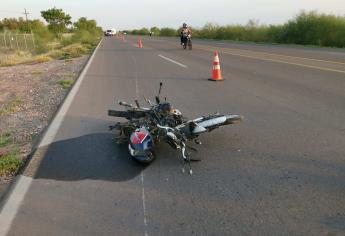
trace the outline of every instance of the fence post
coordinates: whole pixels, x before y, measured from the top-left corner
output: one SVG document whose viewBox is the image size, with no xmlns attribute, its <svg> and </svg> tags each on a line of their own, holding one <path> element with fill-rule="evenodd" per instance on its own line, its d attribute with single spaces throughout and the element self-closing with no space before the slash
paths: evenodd
<svg viewBox="0 0 345 236">
<path fill-rule="evenodd" d="M 31 36 L 34 48 L 36 48 L 34 37 L 34 35 L 31 30 Z"/>
<path fill-rule="evenodd" d="M 26 37 L 26 33 L 24 33 L 24 37 L 25 47 L 26 52 L 28 48 L 27 47 Z"/>
<path fill-rule="evenodd" d="M 17 48 L 18 52 L 19 51 L 19 47 L 17 35 L 19 34 L 17 32 L 15 36 Z"/>
<path fill-rule="evenodd" d="M 6 30 L 3 35 L 4 36 L 4 40 L 5 48 L 7 48 L 6 39 Z"/>
<path fill-rule="evenodd" d="M 10 47 L 12 50 L 12 42 L 11 33 L 10 31 L 9 36 Z"/>
</svg>

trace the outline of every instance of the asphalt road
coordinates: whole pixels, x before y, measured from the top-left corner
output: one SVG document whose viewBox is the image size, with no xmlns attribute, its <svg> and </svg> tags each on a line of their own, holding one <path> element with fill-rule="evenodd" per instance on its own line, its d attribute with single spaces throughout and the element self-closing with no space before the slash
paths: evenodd
<svg viewBox="0 0 345 236">
<path fill-rule="evenodd" d="M 137 37 L 128 37 L 125 42 L 109 37 L 103 39 L 76 95 L 64 118 L 53 143 L 44 148 L 40 158 L 31 162 L 23 174 L 31 180 L 30 185 L 10 227 L 8 235 L 215 235 L 345 235 L 345 52 L 340 50 L 271 45 L 240 44 L 211 41 L 194 41 L 193 51 L 183 51 L 174 39 L 143 38 L 144 49 L 135 48 Z M 188 117 L 194 117 L 215 112 L 244 115 L 245 120 L 242 124 L 224 127 L 201 137 L 202 144 L 194 154 L 203 160 L 193 164 L 194 175 L 182 174 L 178 153 L 163 144 L 157 148 L 158 159 L 149 166 L 142 166 L 129 159 L 125 146 L 118 146 L 112 141 L 113 136 L 106 128 L 116 120 L 106 115 L 109 108 L 119 108 L 115 101 L 124 100 L 133 103 L 135 98 L 141 99 L 143 95 L 154 98 L 160 81 L 164 82 L 163 94 Z M 211 74 L 214 49 L 218 50 L 224 81 L 215 83 L 207 80 Z"/>
</svg>

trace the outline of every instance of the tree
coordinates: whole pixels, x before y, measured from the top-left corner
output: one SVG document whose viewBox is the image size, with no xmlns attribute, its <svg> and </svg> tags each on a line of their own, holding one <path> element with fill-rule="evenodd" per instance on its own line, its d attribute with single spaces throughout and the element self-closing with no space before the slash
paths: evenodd
<svg viewBox="0 0 345 236">
<path fill-rule="evenodd" d="M 178 34 L 177 30 L 172 28 L 169 28 L 165 27 L 167 28 L 162 28 L 160 32 L 160 35 L 163 36 L 177 36 Z"/>
<path fill-rule="evenodd" d="M 97 22 L 94 20 L 89 20 L 85 17 L 82 17 L 78 19 L 78 21 L 73 24 L 74 26 L 77 30 L 83 30 L 92 31 L 96 29 L 97 27 Z"/>
<path fill-rule="evenodd" d="M 159 36 L 160 34 L 160 29 L 157 27 L 151 27 L 150 31 L 153 32 L 154 35 Z"/>
<path fill-rule="evenodd" d="M 82 17 L 78 19 L 78 21 L 73 24 L 74 26 L 72 40 L 77 41 L 79 41 L 86 44 L 97 44 L 99 40 L 99 38 L 103 33 L 103 32 L 102 28 L 97 26 L 97 22 L 94 20 L 89 20 L 85 17 Z"/>
<path fill-rule="evenodd" d="M 61 36 L 62 33 L 66 32 L 67 26 L 71 24 L 71 16 L 65 13 L 62 9 L 58 9 L 55 7 L 45 11 L 41 11 L 41 15 L 46 21 L 49 25 L 48 26 L 49 30 L 56 34 L 56 35 Z"/>
</svg>

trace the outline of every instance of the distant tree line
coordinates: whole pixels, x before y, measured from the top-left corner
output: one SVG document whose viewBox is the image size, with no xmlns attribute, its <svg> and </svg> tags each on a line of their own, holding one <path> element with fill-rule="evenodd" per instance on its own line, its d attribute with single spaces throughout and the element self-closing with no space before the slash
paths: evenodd
<svg viewBox="0 0 345 236">
<path fill-rule="evenodd" d="M 339 16 L 328 14 L 322 14 L 315 11 L 306 12 L 302 11 L 292 19 L 283 24 L 277 25 L 264 25 L 254 20 L 249 20 L 246 25 L 228 25 L 222 26 L 212 23 L 207 23 L 201 28 L 192 28 L 194 38 L 243 41 L 262 42 L 291 44 L 312 45 L 331 47 L 345 47 L 345 16 Z M 130 31 L 129 33 L 137 35 L 148 35 L 151 31 L 157 36 L 179 36 L 179 30 L 171 28 L 163 28 L 153 27 L 150 29 L 144 28 Z"/>
<path fill-rule="evenodd" d="M 85 17 L 80 17 L 77 21 L 73 23 L 70 15 L 66 13 L 61 9 L 55 7 L 41 12 L 41 15 L 45 20 L 47 24 L 37 19 L 25 21 L 22 17 L 18 18 L 5 18 L 0 21 L 0 32 L 8 31 L 22 33 L 34 32 L 36 42 L 38 46 L 38 51 L 48 51 L 48 43 L 53 42 L 57 42 L 65 46 L 74 43 L 81 43 L 95 45 L 99 40 L 103 33 L 102 27 L 97 26 L 96 20 L 90 20 Z M 67 33 L 71 33 L 69 37 L 63 37 Z"/>
</svg>

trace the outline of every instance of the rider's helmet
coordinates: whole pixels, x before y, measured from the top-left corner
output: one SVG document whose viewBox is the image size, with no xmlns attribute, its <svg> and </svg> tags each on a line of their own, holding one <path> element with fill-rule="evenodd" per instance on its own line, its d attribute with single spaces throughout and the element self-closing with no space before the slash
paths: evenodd
<svg viewBox="0 0 345 236">
<path fill-rule="evenodd" d="M 187 26 L 187 24 L 185 23 L 183 23 L 183 28 L 186 28 Z"/>
</svg>

